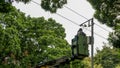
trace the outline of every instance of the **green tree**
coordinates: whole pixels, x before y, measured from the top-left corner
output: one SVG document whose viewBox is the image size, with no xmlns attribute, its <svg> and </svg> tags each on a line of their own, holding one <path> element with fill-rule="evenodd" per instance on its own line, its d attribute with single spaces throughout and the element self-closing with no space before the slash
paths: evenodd
<svg viewBox="0 0 120 68">
<path fill-rule="evenodd" d="M 77 59 L 71 62 L 71 68 L 84 68 L 84 65 L 82 64 L 82 60 L 79 60 Z"/>
<path fill-rule="evenodd" d="M 6 1 L 5 3 L 5 0 L 0 0 L 0 12 L 5 13 L 9 13 L 7 12 L 13 11 L 14 7 L 10 4 L 12 3 L 8 1 L 9 2 Z"/>
<path fill-rule="evenodd" d="M 83 61 L 82 59 L 82 63 L 83 67 L 80 68 L 91 68 L 91 58 L 90 57 L 86 57 Z M 94 63 L 94 68 L 103 68 L 101 64 L 98 64 Z"/>
<path fill-rule="evenodd" d="M 49 11 L 52 13 L 56 12 L 58 8 L 62 8 L 65 3 L 66 5 L 67 1 L 68 0 L 41 0 L 41 6 L 44 10 Z M 33 0 L 22 0 L 23 1 L 21 2 L 27 3 Z M 15 0 L 17 1 L 21 1 L 21 0 Z"/>
<path fill-rule="evenodd" d="M 77 59 L 79 60 L 76 60 L 72 61 L 71 64 L 71 68 L 91 68 L 91 61 L 90 57 L 87 57 L 82 60 Z M 98 64 L 94 63 L 94 68 L 103 68 L 101 64 Z"/>
<path fill-rule="evenodd" d="M 19 68 L 27 68 L 34 67 L 39 63 L 41 63 L 54 59 L 64 56 L 70 56 L 70 48 L 68 43 L 65 39 L 66 33 L 65 35 L 65 30 L 62 26 L 62 25 L 58 23 L 57 24 L 55 20 L 51 19 L 45 20 L 44 17 L 35 18 L 31 18 L 30 16 L 25 17 L 25 14 L 21 12 L 18 10 L 14 10 L 14 11 L 7 13 L 0 13 L 0 36 L 1 34 L 0 41 L 0 67 Z"/>
<path fill-rule="evenodd" d="M 120 63 L 118 64 L 117 64 L 115 68 L 120 68 Z"/>
<path fill-rule="evenodd" d="M 109 35 L 109 38 L 108 39 L 110 43 L 111 44 L 116 48 L 120 48 L 120 29 L 116 29 L 115 32 L 111 32 Z"/>
<path fill-rule="evenodd" d="M 118 0 L 98 0 L 100 1 L 92 0 L 87 0 L 89 3 L 90 1 L 90 3 L 93 7 L 95 10 L 95 12 L 94 17 L 100 21 L 102 23 L 107 25 L 111 27 L 115 27 L 116 24 L 119 23 L 120 23 L 120 19 L 119 18 L 119 22 L 116 22 L 116 19 L 119 15 L 120 9 L 119 11 L 120 7 L 118 6 L 120 6 L 119 2 L 120 4 L 120 1 Z"/>
<path fill-rule="evenodd" d="M 49 11 L 53 13 L 57 11 L 57 8 L 62 8 L 63 6 L 63 5 L 67 3 L 67 0 L 41 0 L 41 7 L 47 11 Z"/>
<path fill-rule="evenodd" d="M 119 44 L 120 40 L 120 1 L 118 0 L 98 0 L 100 1 L 96 0 L 87 0 L 89 3 L 90 1 L 90 3 L 93 7 L 95 10 L 94 16 L 97 20 L 98 18 L 98 22 L 99 21 L 102 23 L 107 25 L 108 26 L 113 28 L 114 30 L 114 32 L 110 33 L 108 41 L 111 43 L 112 43 L 113 46 L 117 48 L 120 48 L 120 42 Z"/>
<path fill-rule="evenodd" d="M 44 10 L 49 11 L 52 13 L 55 13 L 56 12 L 58 8 L 62 8 L 65 3 L 66 5 L 67 1 L 68 0 L 41 0 L 41 6 Z M 9 1 L 11 2 L 5 2 L 5 0 L 1 0 L 0 3 L 0 12 L 9 12 L 11 10 L 12 4 L 11 6 L 12 0 Z M 25 4 L 30 2 L 34 0 L 16 0 L 14 1 L 21 2 L 25 3 Z"/>
<path fill-rule="evenodd" d="M 98 64 L 102 65 L 103 68 L 115 68 L 120 62 L 119 58 L 120 60 L 120 56 L 119 49 L 114 49 L 116 48 L 113 49 L 109 47 L 106 46 L 105 45 L 101 51 L 99 50 L 97 50 L 97 54 L 96 54 L 94 59 L 96 60 L 94 60 L 96 65 L 97 64 L 100 65 Z"/>
</svg>

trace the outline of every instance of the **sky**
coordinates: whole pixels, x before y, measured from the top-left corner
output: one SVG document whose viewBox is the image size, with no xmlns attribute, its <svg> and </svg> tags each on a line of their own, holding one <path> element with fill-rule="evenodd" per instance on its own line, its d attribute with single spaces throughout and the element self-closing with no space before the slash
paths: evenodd
<svg viewBox="0 0 120 68">
<path fill-rule="evenodd" d="M 71 39 L 75 37 L 74 36 L 78 33 L 76 32 L 80 29 L 78 28 L 83 28 L 83 30 L 88 36 L 90 35 L 90 31 L 85 30 L 87 29 L 91 29 L 90 28 L 80 27 L 65 19 L 54 13 L 54 14 L 49 13 L 51 12 L 47 12 L 41 8 L 41 6 L 32 2 L 31 2 L 28 4 L 18 3 L 14 2 L 13 4 L 16 8 L 21 10 L 23 12 L 27 14 L 25 15 L 30 15 L 32 17 L 45 17 L 45 19 L 52 18 L 56 20 L 56 22 L 60 23 L 61 24 L 62 24 L 65 29 L 66 36 L 66 40 L 70 43 L 68 44 L 71 44 Z M 97 25 L 94 25 L 94 33 L 95 31 L 94 36 L 94 54 L 96 53 L 96 49 L 102 49 L 103 44 L 104 46 L 103 42 L 106 43 L 108 43 L 107 39 L 108 37 L 110 31 L 111 32 L 112 30 L 110 28 L 105 25 L 101 24 L 95 19 L 94 18 L 94 23 L 98 24 L 98 25 L 102 27 L 98 27 Z M 64 6 L 66 6 L 72 9 L 85 17 L 89 19 L 93 18 L 94 13 L 95 11 L 89 3 L 85 0 L 68 0 L 68 3 Z M 62 9 L 58 9 L 57 13 L 58 13 L 71 20 L 77 23 L 78 24 L 80 24 L 86 21 L 86 19 L 82 17 L 79 16 L 71 11 L 64 7 Z M 32 0 L 40 4 L 40 1 L 42 0 Z M 90 48 L 92 46 L 89 45 L 89 51 L 91 51 Z M 98 34 L 104 38 L 99 37 L 100 36 L 95 35 Z M 104 30 L 105 28 L 107 30 Z M 105 38 L 107 38 L 105 40 L 104 37 Z M 102 29 L 103 27 L 104 29 Z"/>
</svg>

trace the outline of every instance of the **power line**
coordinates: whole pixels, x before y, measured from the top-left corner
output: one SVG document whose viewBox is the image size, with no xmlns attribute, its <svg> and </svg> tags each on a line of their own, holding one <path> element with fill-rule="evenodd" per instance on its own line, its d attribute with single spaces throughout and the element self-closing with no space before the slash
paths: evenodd
<svg viewBox="0 0 120 68">
<path fill-rule="evenodd" d="M 108 40 L 106 38 L 100 35 L 95 32 L 94 33 L 94 34 L 106 40 Z M 85 29 L 88 31 L 92 31 L 91 30 L 84 28 Z"/>
<path fill-rule="evenodd" d="M 63 6 L 66 8 L 80 16 L 87 20 L 89 19 L 87 18 L 86 17 L 82 15 L 70 8 L 66 6 Z"/>
<path fill-rule="evenodd" d="M 94 32 L 95 34 L 96 35 L 106 40 L 108 40 L 106 38 Z"/>
<path fill-rule="evenodd" d="M 106 38 L 94 32 L 94 34 L 106 40 L 108 40 Z M 91 31 L 92 30 L 86 29 L 87 31 Z"/>
<path fill-rule="evenodd" d="M 73 21 L 69 19 L 58 13 L 56 13 L 56 14 L 65 19 L 78 26 L 80 26 L 80 25 Z M 96 35 L 106 40 L 108 40 L 106 38 L 94 32 L 95 34 Z M 85 29 L 88 31 L 91 31 L 87 29 Z"/>
<path fill-rule="evenodd" d="M 87 20 L 89 19 L 87 18 L 86 17 L 82 15 L 70 8 L 66 6 L 63 6 L 66 8 L 78 15 L 82 17 Z M 93 23 L 104 30 L 108 32 L 110 32 L 110 31 L 106 29 L 95 23 Z"/>
<path fill-rule="evenodd" d="M 40 4 L 32 0 L 30 1 L 40 6 Z"/>
<path fill-rule="evenodd" d="M 82 15 L 70 8 L 66 6 L 63 6 L 66 8 L 80 16 L 87 20 L 89 19 L 87 18 L 86 17 Z M 110 32 L 110 31 L 106 29 L 95 23 L 94 24 L 99 27 L 108 32 Z M 79 25 L 73 21 L 69 20 L 69 19 L 64 17 L 59 14 L 58 15 L 60 16 L 72 22 L 74 22 L 72 23 Z M 31 1 L 34 3 L 38 5 L 40 5 L 40 4 L 34 1 Z"/>
<path fill-rule="evenodd" d="M 95 25 L 101 28 L 106 31 L 110 32 L 112 32 L 108 30 L 95 23 L 94 22 Z"/>
<path fill-rule="evenodd" d="M 58 13 L 56 13 L 57 15 L 65 19 L 78 26 L 80 26 L 80 25 L 73 21 L 60 14 Z M 96 35 L 106 40 L 108 40 L 106 38 L 94 32 L 95 34 Z M 40 6 L 40 4 L 34 1 L 31 1 L 34 3 Z M 85 18 L 88 20 L 87 18 L 83 16 Z M 78 14 L 80 15 L 79 12 Z M 89 29 L 88 31 L 90 31 Z M 77 12 L 76 11 L 76 13 L 77 13 Z M 82 15 L 81 14 L 81 16 L 82 16 Z"/>
<path fill-rule="evenodd" d="M 75 22 L 69 19 L 62 15 L 58 13 L 56 13 L 57 15 L 71 22 L 76 25 L 80 25 Z"/>
</svg>

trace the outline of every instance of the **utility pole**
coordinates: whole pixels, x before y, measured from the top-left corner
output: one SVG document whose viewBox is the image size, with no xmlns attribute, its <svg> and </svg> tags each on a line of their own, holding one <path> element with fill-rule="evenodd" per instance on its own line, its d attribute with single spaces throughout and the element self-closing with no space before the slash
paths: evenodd
<svg viewBox="0 0 120 68">
<path fill-rule="evenodd" d="M 93 57 L 94 51 L 94 26 L 93 17 L 91 20 L 91 68 L 94 68 L 94 58 L 93 60 L 94 55 Z"/>
<path fill-rule="evenodd" d="M 90 42 L 91 46 L 91 68 L 94 68 L 94 57 L 93 59 L 94 55 L 93 57 L 94 51 L 94 25 L 93 18 L 90 19 L 79 25 L 82 26 L 86 23 L 90 24 L 88 23 L 90 22 L 91 23 L 90 27 L 91 25 L 91 39 L 90 37 L 91 43 Z M 88 24 L 88 26 L 89 26 L 89 25 Z"/>
</svg>

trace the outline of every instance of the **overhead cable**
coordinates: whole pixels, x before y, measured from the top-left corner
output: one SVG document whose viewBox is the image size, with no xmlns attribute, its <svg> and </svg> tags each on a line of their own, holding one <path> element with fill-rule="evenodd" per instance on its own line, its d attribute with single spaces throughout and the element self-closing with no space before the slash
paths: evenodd
<svg viewBox="0 0 120 68">
<path fill-rule="evenodd" d="M 77 12 L 73 10 L 73 9 L 66 6 L 63 6 L 66 8 L 78 15 L 82 17 L 87 20 L 89 20 L 89 19 Z M 99 25 L 95 23 L 93 23 L 104 30 L 108 32 L 112 32 L 108 30 Z"/>
<path fill-rule="evenodd" d="M 94 24 L 99 27 L 108 32 L 112 32 L 108 30 L 99 25 L 95 23 Z"/>
<path fill-rule="evenodd" d="M 78 26 L 80 26 L 80 25 L 73 21 L 60 14 L 58 13 L 56 13 L 56 14 L 65 19 Z M 108 40 L 106 38 L 94 32 L 95 34 L 96 35 L 106 40 Z M 87 29 L 85 29 L 88 31 L 91 31 Z"/>
<path fill-rule="evenodd" d="M 40 4 L 32 0 L 30 1 L 40 6 Z"/>
<path fill-rule="evenodd" d="M 89 19 L 87 18 L 86 17 L 82 15 L 70 8 L 66 6 L 63 6 L 66 8 L 80 16 L 87 20 Z"/>
<path fill-rule="evenodd" d="M 65 19 L 78 26 L 80 26 L 80 25 L 73 21 L 60 14 L 58 13 L 56 13 L 57 15 Z M 108 40 L 106 38 L 94 32 L 95 34 L 96 35 L 106 40 Z M 38 5 L 40 6 L 40 4 L 34 1 L 31 1 Z M 81 15 L 83 17 L 87 19 L 88 20 L 87 18 Z M 80 15 L 79 12 L 78 14 Z M 90 31 L 89 29 L 88 31 Z M 77 13 L 77 12 L 76 11 L 76 13 Z"/>
</svg>

